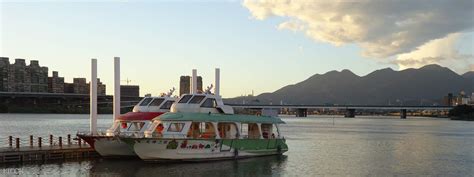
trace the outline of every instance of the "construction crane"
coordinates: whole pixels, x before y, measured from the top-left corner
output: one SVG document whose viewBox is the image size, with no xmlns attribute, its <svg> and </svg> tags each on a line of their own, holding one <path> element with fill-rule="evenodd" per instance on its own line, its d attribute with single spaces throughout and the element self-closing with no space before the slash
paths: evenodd
<svg viewBox="0 0 474 177">
<path fill-rule="evenodd" d="M 128 79 L 128 78 L 125 80 L 121 80 L 122 82 L 126 82 L 126 83 L 128 86 L 130 82 L 131 83 L 133 81 Z"/>
</svg>

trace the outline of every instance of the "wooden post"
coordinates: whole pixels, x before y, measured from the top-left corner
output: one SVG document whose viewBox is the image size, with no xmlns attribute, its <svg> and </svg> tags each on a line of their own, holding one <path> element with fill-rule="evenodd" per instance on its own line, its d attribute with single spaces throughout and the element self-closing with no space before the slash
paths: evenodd
<svg viewBox="0 0 474 177">
<path fill-rule="evenodd" d="M 81 138 L 78 138 L 78 144 L 80 148 L 81 146 Z"/>
<path fill-rule="evenodd" d="M 13 143 L 13 137 L 11 136 L 9 136 L 9 147 L 12 147 Z"/>
<path fill-rule="evenodd" d="M 38 147 L 41 148 L 42 146 L 42 138 L 40 137 L 38 137 Z"/>
<path fill-rule="evenodd" d="M 67 136 L 68 145 L 71 145 L 71 135 L 69 133 Z"/>
<path fill-rule="evenodd" d="M 53 146 L 53 135 L 49 135 L 50 145 L 51 146 Z"/>
<path fill-rule="evenodd" d="M 30 147 L 33 147 L 33 135 L 30 135 Z"/>
<path fill-rule="evenodd" d="M 20 142 L 19 138 L 14 139 L 16 140 L 16 148 L 19 149 L 20 147 Z"/>
<path fill-rule="evenodd" d="M 60 135 L 59 140 L 59 145 L 61 149 L 62 147 L 62 137 Z"/>
</svg>

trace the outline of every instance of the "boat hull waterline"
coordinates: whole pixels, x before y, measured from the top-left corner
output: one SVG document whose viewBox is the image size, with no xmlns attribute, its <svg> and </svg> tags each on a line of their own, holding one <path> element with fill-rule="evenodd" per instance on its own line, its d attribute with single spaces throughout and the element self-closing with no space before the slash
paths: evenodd
<svg viewBox="0 0 474 177">
<path fill-rule="evenodd" d="M 289 150 L 285 142 L 285 139 L 203 139 L 173 139 L 151 138 L 140 139 L 134 138 L 122 138 L 129 146 L 133 147 L 134 151 L 142 160 L 149 161 L 204 161 L 215 160 L 232 159 L 254 157 L 258 156 L 279 155 Z"/>
</svg>

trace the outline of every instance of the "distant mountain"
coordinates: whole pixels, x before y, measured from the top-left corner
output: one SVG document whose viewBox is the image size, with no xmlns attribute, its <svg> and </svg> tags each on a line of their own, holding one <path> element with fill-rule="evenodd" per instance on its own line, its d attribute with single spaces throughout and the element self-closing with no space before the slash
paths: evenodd
<svg viewBox="0 0 474 177">
<path fill-rule="evenodd" d="M 441 104 L 443 96 L 449 93 L 458 94 L 461 90 L 470 93 L 474 91 L 474 72 L 467 73 L 461 76 L 449 69 L 438 65 L 428 65 L 418 69 L 408 69 L 400 71 L 395 71 L 389 68 L 378 70 L 361 77 L 348 70 L 336 71 L 331 71 L 321 75 L 316 74 L 305 80 L 299 83 L 286 86 L 272 93 L 264 93 L 254 97 L 239 97 L 224 100 L 227 103 L 235 103 L 239 104 L 243 102 L 261 104 L 269 103 L 278 104 L 282 102 L 285 104 L 341 104 L 364 105 L 426 105 Z"/>
<path fill-rule="evenodd" d="M 464 74 L 462 76 L 467 79 L 471 80 L 471 81 L 474 85 L 474 71 L 470 71 L 468 72 L 467 72 Z"/>
</svg>

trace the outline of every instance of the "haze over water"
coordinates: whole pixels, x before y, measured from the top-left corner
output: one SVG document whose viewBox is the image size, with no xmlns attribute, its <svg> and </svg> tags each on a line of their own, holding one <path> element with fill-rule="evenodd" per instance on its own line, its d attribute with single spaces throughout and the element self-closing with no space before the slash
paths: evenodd
<svg viewBox="0 0 474 177">
<path fill-rule="evenodd" d="M 101 159 L 63 162 L 48 162 L 44 164 L 0 165 L 0 176 L 38 176 L 168 176 L 472 176 L 474 172 L 474 122 L 452 121 L 445 119 L 423 118 L 416 118 L 410 117 L 405 120 L 394 117 L 358 117 L 354 119 L 334 118 L 328 116 L 303 118 L 284 117 L 285 124 L 281 128 L 289 147 L 289 151 L 282 156 L 277 156 L 257 158 L 200 163 L 168 164 L 145 163 L 137 159 Z M 9 135 L 25 137 L 31 134 L 45 137 L 49 134 L 59 135 L 74 134 L 77 130 L 88 131 L 88 115 L 27 114 L 0 114 L 0 133 L 3 143 Z M 111 122 L 111 115 L 104 115 L 99 118 L 99 128 L 106 129 Z"/>
</svg>

